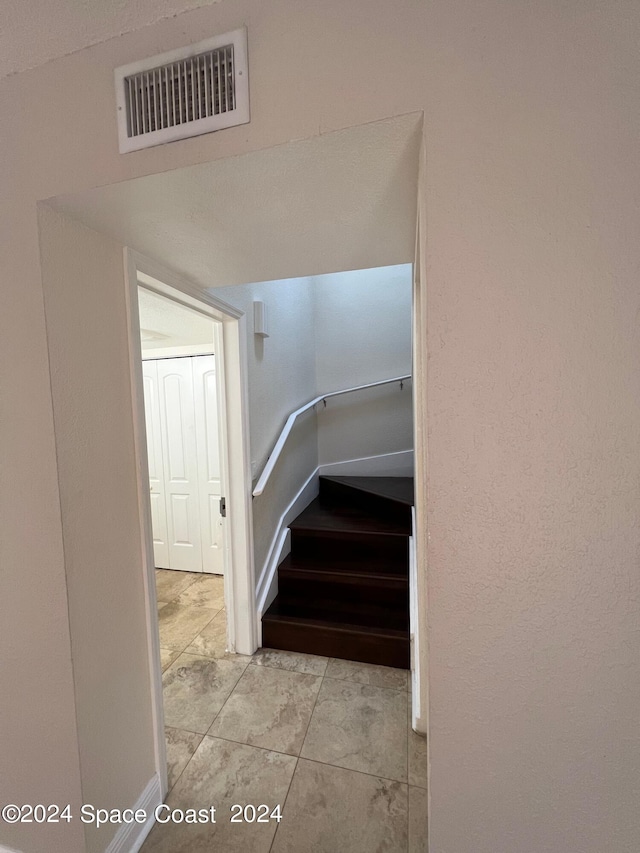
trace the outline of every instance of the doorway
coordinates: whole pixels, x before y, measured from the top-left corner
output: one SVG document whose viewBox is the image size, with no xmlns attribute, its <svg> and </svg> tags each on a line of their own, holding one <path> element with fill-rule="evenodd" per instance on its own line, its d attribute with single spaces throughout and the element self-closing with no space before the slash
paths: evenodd
<svg viewBox="0 0 640 853">
<path fill-rule="evenodd" d="M 159 687 L 159 646 L 153 630 L 157 623 L 150 534 L 149 486 L 146 468 L 141 367 L 137 377 L 131 376 L 141 344 L 132 343 L 128 359 L 121 358 L 123 319 L 106 277 L 117 280 L 121 272 L 122 246 L 131 246 L 153 259 L 130 271 L 129 279 L 137 288 L 138 269 L 173 287 L 183 302 L 201 307 L 210 294 L 223 287 L 257 281 L 291 278 L 313 270 L 316 274 L 410 261 L 415 251 L 415 201 L 417 169 L 422 117 L 417 115 L 375 123 L 229 159 L 222 158 L 56 198 L 49 203 L 71 220 L 88 227 L 72 245 L 64 221 L 48 242 L 52 265 L 61 267 L 48 311 L 51 340 L 66 348 L 70 316 L 78 316 L 100 341 L 100 364 L 108 386 L 120 392 L 112 396 L 126 423 L 111 435 L 93 416 L 96 396 L 76 364 L 95 355 L 85 336 L 75 336 L 68 348 L 74 356 L 63 364 L 83 393 L 73 398 L 90 429 L 98 436 L 96 455 L 128 449 L 138 468 L 127 510 L 137 511 L 140 536 L 128 535 L 125 564 L 141 563 L 143 582 L 131 620 L 132 627 L 139 631 L 145 613 L 152 689 L 157 693 L 155 731 L 162 733 L 162 698 Z M 228 516 L 231 536 L 242 552 L 251 533 L 250 524 L 239 521 L 251 506 L 250 459 L 255 459 L 258 474 L 263 453 L 248 458 L 245 425 L 239 421 L 229 429 L 229 443 L 245 463 L 245 505 L 234 508 L 231 493 Z M 225 346 L 250 354 L 259 348 L 234 309 L 218 313 L 223 323 Z M 85 620 L 73 627 L 74 641 L 83 651 L 90 671 L 88 648 L 113 648 L 119 660 L 122 646 L 109 629 L 89 632 Z M 425 514 L 417 508 L 416 540 L 417 592 L 414 601 L 426 625 Z M 113 684 L 122 685 L 121 718 L 139 720 L 138 733 L 148 726 L 147 705 L 130 701 L 125 663 L 104 686 Z M 423 304 L 416 293 L 414 346 L 415 386 L 422 389 L 425 369 L 420 357 L 426 334 Z M 85 528 L 93 532 L 102 522 L 106 508 L 115 511 L 122 496 L 120 477 L 114 485 L 109 481 Z M 252 572 L 234 571 L 233 596 L 242 613 L 255 596 Z M 255 523 L 258 579 L 268 545 L 262 504 L 256 508 Z M 422 683 L 411 691 L 414 709 L 421 694 L 422 719 L 426 726 L 426 650 L 423 643 L 417 659 L 422 661 Z M 243 394 L 240 368 L 224 371 L 228 394 Z M 424 399 L 416 408 L 416 452 L 424 443 Z M 130 413 L 120 396 L 134 394 L 136 454 L 130 440 Z M 77 467 L 70 452 L 68 470 L 60 474 L 62 486 L 76 489 Z M 116 610 L 116 601 L 106 601 L 94 609 L 97 616 Z M 96 279 L 92 266 L 96 255 L 104 259 L 104 276 Z M 121 719 L 110 718 L 106 727 L 121 737 Z M 78 264 L 78 242 L 87 243 L 86 264 Z M 275 216 L 272 204 L 255 204 L 255 198 L 277 199 L 279 215 Z M 177 271 L 193 286 L 185 287 L 165 271 Z M 416 285 L 425 281 L 422 262 L 415 267 Z M 107 575 L 103 559 L 91 587 Z M 424 453 L 416 453 L 417 479 L 423 469 Z M 67 400 L 64 387 L 58 393 L 63 417 Z M 63 265 L 57 243 L 69 247 Z M 130 321 L 130 342 L 139 333 Z M 236 631 L 236 650 L 241 652 L 240 631 Z M 104 307 L 103 317 L 96 315 L 96 303 Z M 108 323 L 110 338 L 101 337 Z M 272 335 L 272 346 L 283 339 Z M 161 775 L 165 764 L 156 762 Z"/>
<path fill-rule="evenodd" d="M 227 651 L 250 655 L 257 649 L 257 625 L 253 571 L 253 552 L 250 504 L 250 473 L 246 405 L 246 366 L 242 348 L 244 318 L 236 309 L 208 295 L 162 265 L 125 248 L 125 267 L 138 494 L 147 598 L 147 624 L 151 662 L 156 762 L 164 797 L 167 781 L 162 686 L 162 665 L 156 584 L 156 570 L 224 576 L 224 603 Z M 153 304 L 183 318 L 183 323 L 199 329 L 209 340 L 163 339 L 159 330 L 146 328 Z"/>
<path fill-rule="evenodd" d="M 219 338 L 217 322 L 139 285 L 138 291 L 147 446 L 155 569 L 224 575 L 225 565 L 226 472 L 221 464 L 220 431 L 219 424 L 224 418 L 224 400 L 219 398 L 214 338 Z"/>
</svg>

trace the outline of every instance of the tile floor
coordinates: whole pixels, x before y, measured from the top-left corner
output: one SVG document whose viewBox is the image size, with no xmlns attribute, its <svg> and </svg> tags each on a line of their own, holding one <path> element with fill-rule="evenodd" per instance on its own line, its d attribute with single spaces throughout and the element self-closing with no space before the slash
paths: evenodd
<svg viewBox="0 0 640 853">
<path fill-rule="evenodd" d="M 217 807 L 216 823 L 156 825 L 143 846 L 142 853 L 394 853 L 423 853 L 426 849 L 427 813 L 426 740 L 410 730 L 409 682 L 405 671 L 310 655 L 262 649 L 252 656 L 232 655 L 225 651 L 226 628 L 222 577 L 157 570 L 157 582 L 169 783 L 168 806 L 180 809 Z M 282 819 L 263 822 L 229 822 L 232 805 L 281 806 Z"/>
</svg>

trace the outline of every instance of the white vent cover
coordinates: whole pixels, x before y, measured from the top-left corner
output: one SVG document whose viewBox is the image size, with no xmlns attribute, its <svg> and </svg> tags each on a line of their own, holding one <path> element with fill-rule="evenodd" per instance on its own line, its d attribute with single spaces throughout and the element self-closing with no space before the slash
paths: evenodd
<svg viewBox="0 0 640 853">
<path fill-rule="evenodd" d="M 116 68 L 115 73 L 119 142 L 119 151 L 123 153 L 250 122 L 246 27 L 230 33 L 138 62 Z"/>
</svg>

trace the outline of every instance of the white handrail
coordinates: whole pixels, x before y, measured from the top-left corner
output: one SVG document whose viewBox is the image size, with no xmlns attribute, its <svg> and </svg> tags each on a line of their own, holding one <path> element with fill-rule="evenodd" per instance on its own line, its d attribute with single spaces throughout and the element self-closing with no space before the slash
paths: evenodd
<svg viewBox="0 0 640 853">
<path fill-rule="evenodd" d="M 402 382 L 411 379 L 410 375 L 401 376 L 324 394 L 317 397 L 290 414 L 274 447 L 266 463 L 262 473 L 252 493 L 254 497 L 261 495 L 283 449 L 285 443 L 298 417 L 320 402 L 332 397 L 387 384 Z"/>
</svg>

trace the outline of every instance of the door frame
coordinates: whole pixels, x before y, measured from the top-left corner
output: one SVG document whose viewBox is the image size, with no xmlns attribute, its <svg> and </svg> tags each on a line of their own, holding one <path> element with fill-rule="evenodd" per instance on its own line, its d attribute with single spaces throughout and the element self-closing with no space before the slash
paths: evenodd
<svg viewBox="0 0 640 853">
<path fill-rule="evenodd" d="M 227 527 L 225 533 L 225 577 L 224 590 L 227 613 L 227 643 L 230 651 L 250 655 L 257 650 L 258 623 L 256 606 L 251 495 L 252 486 L 250 460 L 246 343 L 246 319 L 244 313 L 218 299 L 162 265 L 125 246 L 124 264 L 129 354 L 139 519 L 142 545 L 141 563 L 146 604 L 145 616 L 151 679 L 152 709 L 156 766 L 164 797 L 167 791 L 167 777 L 158 617 L 149 491 L 141 344 L 138 305 L 138 290 L 140 286 L 211 318 L 215 323 L 214 349 L 216 353 L 219 400 L 223 402 L 220 422 L 221 458 L 227 491 Z"/>
<path fill-rule="evenodd" d="M 427 570 L 428 566 L 428 520 L 427 516 L 429 469 L 427 407 L 428 403 L 427 384 L 428 360 L 426 350 L 428 327 L 427 298 L 428 276 L 426 250 L 427 228 L 426 181 L 427 169 L 424 121 L 419 153 L 416 207 L 416 231 L 413 270 L 412 309 L 412 373 L 414 445 L 414 514 L 412 552 L 413 559 L 410 586 L 411 599 L 412 707 L 412 726 L 416 732 L 427 735 L 429 730 L 429 707 L 428 608 Z M 427 738 L 428 765 L 430 769 L 430 742 Z"/>
</svg>

